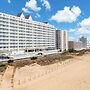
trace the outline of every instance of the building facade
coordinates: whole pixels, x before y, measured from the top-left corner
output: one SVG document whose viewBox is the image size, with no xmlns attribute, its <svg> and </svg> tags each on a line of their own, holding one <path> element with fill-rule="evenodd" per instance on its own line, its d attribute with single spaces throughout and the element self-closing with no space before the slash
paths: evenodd
<svg viewBox="0 0 90 90">
<path fill-rule="evenodd" d="M 69 41 L 68 43 L 68 47 L 69 49 L 80 50 L 82 49 L 82 42 L 80 41 Z"/>
<path fill-rule="evenodd" d="M 87 38 L 87 48 L 90 49 L 90 38 Z"/>
<path fill-rule="evenodd" d="M 79 39 L 82 43 L 82 48 L 85 49 L 87 48 L 87 38 L 83 37 L 79 38 Z"/>
<path fill-rule="evenodd" d="M 68 41 L 68 48 L 70 49 L 74 49 L 74 41 Z"/>
<path fill-rule="evenodd" d="M 56 37 L 55 30 L 54 26 L 47 23 L 37 22 L 32 20 L 31 16 L 26 16 L 25 18 L 23 14 L 19 14 L 16 16 L 6 14 L 2 13 L 0 13 L 0 51 L 12 52 L 13 51 L 18 51 L 23 50 L 21 51 L 28 50 L 37 50 L 50 49 L 54 49 L 56 48 L 55 37 Z"/>
<path fill-rule="evenodd" d="M 60 50 L 61 51 L 68 50 L 68 32 L 63 30 L 56 30 L 56 48 Z"/>
</svg>

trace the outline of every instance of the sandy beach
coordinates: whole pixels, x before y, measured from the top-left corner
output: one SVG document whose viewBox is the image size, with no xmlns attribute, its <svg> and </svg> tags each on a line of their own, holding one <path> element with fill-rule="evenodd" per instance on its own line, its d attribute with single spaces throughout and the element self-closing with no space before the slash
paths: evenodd
<svg viewBox="0 0 90 90">
<path fill-rule="evenodd" d="M 10 83 L 13 73 L 13 71 L 11 67 L 8 67 L 10 68 L 6 70 L 11 72 L 6 72 L 1 83 L 0 87 L 2 87 L 2 86 L 5 88 L 0 88 L 0 90 L 90 90 L 90 53 L 88 54 L 84 54 L 86 55 L 76 57 L 69 60 L 64 61 L 66 62 L 58 63 L 54 64 L 45 66 L 40 66 L 36 64 L 35 65 L 27 66 L 21 68 L 17 68 L 14 74 L 13 81 L 14 82 Z M 4 84 L 5 80 L 6 81 L 5 86 Z M 7 73 L 10 75 L 9 77 L 7 74 Z M 6 85 L 6 83 L 7 83 L 9 84 Z M 6 78 L 7 76 L 8 78 L 8 79 Z"/>
</svg>

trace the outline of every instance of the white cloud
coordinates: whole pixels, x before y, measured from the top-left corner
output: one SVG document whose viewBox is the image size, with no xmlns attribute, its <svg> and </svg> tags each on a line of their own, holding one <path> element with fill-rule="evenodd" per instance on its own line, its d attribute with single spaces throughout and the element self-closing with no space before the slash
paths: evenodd
<svg viewBox="0 0 90 90">
<path fill-rule="evenodd" d="M 35 18 L 37 18 L 41 17 L 40 14 L 36 13 Z"/>
<path fill-rule="evenodd" d="M 30 11 L 26 8 L 22 8 L 22 11 L 26 13 L 30 13 Z"/>
<path fill-rule="evenodd" d="M 50 18 L 50 20 L 54 20 L 58 22 L 66 22 L 71 23 L 77 20 L 78 16 L 80 16 L 81 12 L 80 8 L 77 6 L 78 7 L 74 6 L 71 8 L 66 6 L 65 5 L 64 10 L 61 10 L 57 11 L 57 13 Z"/>
<path fill-rule="evenodd" d="M 41 0 L 42 4 L 43 7 L 44 5 L 46 9 L 49 10 L 51 9 L 51 6 L 48 0 Z"/>
<path fill-rule="evenodd" d="M 8 0 L 8 3 L 11 3 L 11 0 Z"/>
<path fill-rule="evenodd" d="M 86 27 L 90 27 L 90 17 L 88 18 L 87 18 L 83 20 L 79 23 L 80 25 L 81 26 Z"/>
<path fill-rule="evenodd" d="M 77 32 L 75 33 L 80 34 L 90 34 L 90 28 L 88 29 L 84 27 L 80 27 L 82 28 L 78 28 Z"/>
<path fill-rule="evenodd" d="M 37 17 L 41 17 L 40 14 L 37 13 L 37 15 L 36 13 Z"/>
<path fill-rule="evenodd" d="M 76 33 L 79 34 L 90 34 L 90 17 L 88 18 L 87 18 L 81 21 L 79 24 L 80 27 L 78 29 Z"/>
<path fill-rule="evenodd" d="M 42 8 L 37 6 L 37 1 L 35 0 L 31 0 L 27 2 L 26 3 L 25 7 L 28 8 L 33 11 L 37 12 L 41 10 L 41 9 Z"/>
<path fill-rule="evenodd" d="M 42 8 L 37 6 L 37 1 L 35 0 L 31 0 L 27 2 L 26 3 L 24 8 L 22 8 L 22 10 L 23 12 L 28 13 L 29 13 L 29 14 L 33 12 L 34 13 L 37 15 L 34 17 L 40 17 L 39 13 L 38 13 L 41 9 Z"/>
<path fill-rule="evenodd" d="M 75 37 L 73 36 L 69 36 L 69 41 L 74 41 L 75 39 Z"/>
<path fill-rule="evenodd" d="M 77 31 L 74 29 L 70 29 L 69 32 L 71 33 Z"/>
</svg>

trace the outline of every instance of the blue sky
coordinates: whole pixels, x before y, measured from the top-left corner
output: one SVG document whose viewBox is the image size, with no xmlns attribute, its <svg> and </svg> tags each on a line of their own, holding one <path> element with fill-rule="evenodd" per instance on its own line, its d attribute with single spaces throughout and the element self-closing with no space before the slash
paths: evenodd
<svg viewBox="0 0 90 90">
<path fill-rule="evenodd" d="M 90 39 L 90 10 L 89 12 L 90 6 L 90 0 L 0 0 L 0 12 L 7 13 L 7 14 L 16 15 L 21 12 L 23 11 L 25 16 L 26 15 L 31 14 L 31 15 L 33 19 L 33 20 L 38 21 L 45 22 L 45 21 L 49 22 L 49 23 L 54 25 L 57 29 L 65 30 L 69 30 L 69 33 L 70 37 L 69 35 L 70 40 L 78 40 L 76 39 L 82 36 L 89 37 Z"/>
</svg>

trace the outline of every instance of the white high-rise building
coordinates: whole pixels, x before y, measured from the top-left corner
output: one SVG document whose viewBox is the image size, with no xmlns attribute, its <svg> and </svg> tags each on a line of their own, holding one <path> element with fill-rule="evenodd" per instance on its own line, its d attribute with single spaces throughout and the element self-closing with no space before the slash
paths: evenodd
<svg viewBox="0 0 90 90">
<path fill-rule="evenodd" d="M 26 17 L 21 13 L 16 16 L 6 14 L 2 13 L 0 13 L 0 51 L 12 52 L 13 51 L 19 51 L 32 50 L 36 50 L 51 49 L 55 49 L 56 46 L 55 43 L 56 45 L 55 40 L 56 35 L 55 32 L 55 28 L 54 26 L 47 23 L 37 22 L 32 20 L 31 16 L 26 16 Z"/>
<path fill-rule="evenodd" d="M 68 31 L 60 30 L 56 30 L 56 48 L 62 50 L 60 51 L 68 50 Z"/>
<path fill-rule="evenodd" d="M 87 48 L 89 48 L 90 50 L 90 38 L 87 38 Z"/>
</svg>

